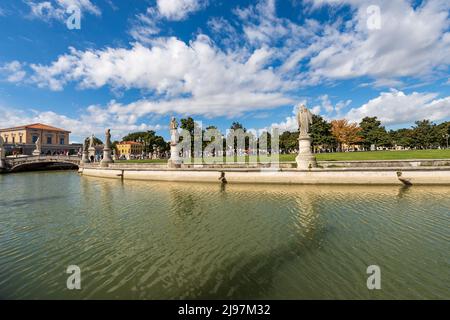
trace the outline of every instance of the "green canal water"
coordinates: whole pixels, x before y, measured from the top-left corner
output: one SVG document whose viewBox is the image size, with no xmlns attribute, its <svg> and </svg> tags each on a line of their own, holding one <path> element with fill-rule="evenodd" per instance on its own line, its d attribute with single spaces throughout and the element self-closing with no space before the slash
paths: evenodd
<svg viewBox="0 0 450 320">
<path fill-rule="evenodd" d="M 246 299 L 450 299 L 450 187 L 414 187 L 407 189 L 396 187 L 294 186 L 193 184 L 122 181 L 81 177 L 73 172 L 40 172 L 0 176 L 0 298 L 9 299 L 229 299 L 233 298 Z M 81 268 L 81 290 L 68 291 L 66 269 L 71 264 Z M 381 290 L 367 290 L 368 265 L 378 265 L 381 269 Z"/>
</svg>

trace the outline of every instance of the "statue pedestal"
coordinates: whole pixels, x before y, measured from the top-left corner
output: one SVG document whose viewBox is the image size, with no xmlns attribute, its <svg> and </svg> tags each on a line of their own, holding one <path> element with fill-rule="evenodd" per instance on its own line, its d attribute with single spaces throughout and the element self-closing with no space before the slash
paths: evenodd
<svg viewBox="0 0 450 320">
<path fill-rule="evenodd" d="M 168 161 L 168 167 L 171 168 L 180 168 L 183 161 L 179 156 L 179 154 L 178 145 L 176 144 L 171 143 L 170 148 L 171 155 L 169 160 Z"/>
<path fill-rule="evenodd" d="M 41 155 L 41 151 L 39 150 L 34 150 L 32 154 L 34 156 L 40 156 Z"/>
<path fill-rule="evenodd" d="M 312 154 L 311 149 L 311 137 L 308 135 L 300 135 L 299 139 L 299 153 L 297 157 L 296 156 L 297 168 L 299 170 L 307 170 L 311 168 L 316 168 L 317 164 L 316 157 Z"/>
<path fill-rule="evenodd" d="M 81 163 L 90 163 L 89 156 L 88 158 L 88 153 L 87 151 L 83 151 L 82 156 Z"/>
<path fill-rule="evenodd" d="M 90 148 L 88 150 L 88 157 L 90 161 L 91 157 L 94 157 L 95 159 L 96 151 L 94 147 Z"/>
<path fill-rule="evenodd" d="M 100 166 L 103 167 L 108 167 L 110 163 L 111 163 L 115 162 L 112 160 L 111 153 L 111 149 L 106 147 L 105 147 L 103 151 L 103 158 L 100 163 Z"/>
</svg>

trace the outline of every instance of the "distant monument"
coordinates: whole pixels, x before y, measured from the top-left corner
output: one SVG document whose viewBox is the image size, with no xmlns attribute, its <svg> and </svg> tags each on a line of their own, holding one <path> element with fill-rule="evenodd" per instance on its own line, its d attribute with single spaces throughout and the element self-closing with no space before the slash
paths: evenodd
<svg viewBox="0 0 450 320">
<path fill-rule="evenodd" d="M 296 159 L 297 165 L 297 169 L 304 170 L 312 168 L 317 167 L 317 162 L 315 157 L 311 151 L 311 138 L 309 134 L 310 132 L 310 126 L 312 123 L 312 113 L 303 105 L 301 105 L 298 112 L 297 117 L 300 132 L 299 137 L 299 153 Z"/>
<path fill-rule="evenodd" d="M 90 163 L 89 157 L 88 154 L 88 145 L 87 140 L 86 138 L 83 144 L 82 157 L 81 163 Z"/>
<path fill-rule="evenodd" d="M 170 127 L 171 140 L 170 143 L 170 154 L 171 152 L 170 158 L 168 161 L 168 167 L 171 168 L 177 168 L 181 167 L 182 161 L 182 160 L 179 155 L 178 144 L 179 137 L 178 130 L 178 124 L 174 116 L 171 118 Z"/>
<path fill-rule="evenodd" d="M 114 162 L 111 156 L 111 138 L 110 129 L 106 129 L 105 133 L 105 137 L 106 139 L 103 151 L 103 158 L 100 163 L 101 167 L 108 167 L 109 164 Z"/>
<path fill-rule="evenodd" d="M 4 168 L 5 166 L 5 161 L 6 155 L 4 147 L 4 141 L 2 137 L 0 135 L 0 169 Z"/>
<path fill-rule="evenodd" d="M 32 154 L 34 156 L 40 156 L 41 154 L 41 146 L 40 137 L 38 137 L 35 143 L 35 149 Z"/>
<path fill-rule="evenodd" d="M 94 135 L 92 134 L 89 140 L 88 156 L 90 161 L 94 161 L 93 160 L 95 157 L 96 151 L 94 145 Z"/>
</svg>

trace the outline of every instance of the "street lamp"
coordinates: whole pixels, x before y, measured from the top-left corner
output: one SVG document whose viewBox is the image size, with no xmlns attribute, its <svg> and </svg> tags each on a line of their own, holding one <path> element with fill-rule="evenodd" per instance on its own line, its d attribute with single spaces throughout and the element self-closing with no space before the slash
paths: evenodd
<svg viewBox="0 0 450 320">
<path fill-rule="evenodd" d="M 449 147 L 449 140 L 450 134 L 448 133 L 446 134 L 443 135 L 443 136 L 446 140 L 447 150 Z"/>
</svg>

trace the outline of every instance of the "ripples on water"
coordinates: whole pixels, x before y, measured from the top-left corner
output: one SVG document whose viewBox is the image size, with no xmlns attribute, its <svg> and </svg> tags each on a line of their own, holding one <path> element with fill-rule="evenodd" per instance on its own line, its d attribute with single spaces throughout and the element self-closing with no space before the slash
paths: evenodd
<svg viewBox="0 0 450 320">
<path fill-rule="evenodd" d="M 449 279 L 450 189 L 446 187 L 415 187 L 408 189 L 393 187 L 296 186 L 225 185 L 118 181 L 83 177 L 67 172 L 17 174 L 0 176 L 0 298 L 21 298 L 168 299 L 191 298 L 318 299 L 450 298 Z M 74 264 L 80 266 L 82 273 L 82 291 L 66 290 L 66 267 Z M 366 286 L 366 267 L 373 264 L 381 266 L 382 290 L 370 292 Z"/>
</svg>

